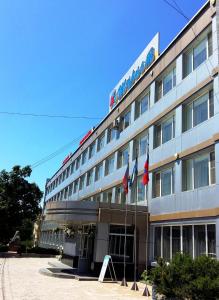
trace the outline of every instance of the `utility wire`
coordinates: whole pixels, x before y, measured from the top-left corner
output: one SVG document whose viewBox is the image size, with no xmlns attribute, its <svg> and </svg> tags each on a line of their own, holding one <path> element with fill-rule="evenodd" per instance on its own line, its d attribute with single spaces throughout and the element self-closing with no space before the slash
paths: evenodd
<svg viewBox="0 0 219 300">
<path fill-rule="evenodd" d="M 58 155 L 65 151 L 70 147 L 71 147 L 81 139 L 87 132 L 87 131 L 82 134 L 60 148 L 58 149 L 54 152 L 46 156 L 32 164 L 31 167 L 33 169 L 45 163 L 54 158 Z"/>
<path fill-rule="evenodd" d="M 83 116 L 77 116 L 61 115 L 57 115 L 43 114 L 29 113 L 13 112 L 4 111 L 0 111 L 0 114 L 11 115 L 25 116 L 38 117 L 55 118 L 73 119 L 93 119 L 91 120 L 98 119 L 102 119 L 101 117 L 97 117 Z"/>
</svg>

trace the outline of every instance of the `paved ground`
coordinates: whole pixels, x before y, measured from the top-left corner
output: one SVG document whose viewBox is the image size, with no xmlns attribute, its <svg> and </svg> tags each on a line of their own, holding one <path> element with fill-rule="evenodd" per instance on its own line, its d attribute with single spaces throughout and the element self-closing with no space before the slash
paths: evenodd
<svg viewBox="0 0 219 300">
<path fill-rule="evenodd" d="M 136 292 L 130 290 L 131 284 L 126 288 L 114 283 L 106 283 L 79 281 L 68 279 L 50 277 L 39 274 L 39 268 L 47 266 L 48 261 L 52 261 L 54 259 L 42 258 L 8 258 L 6 259 L 0 258 L 0 300 L 56 300 L 83 299 L 96 300 L 100 299 L 103 300 L 108 299 L 112 300 L 135 299 L 152 299 L 150 298 L 142 297 L 144 285 L 140 283 L 139 285 L 140 291 Z"/>
</svg>

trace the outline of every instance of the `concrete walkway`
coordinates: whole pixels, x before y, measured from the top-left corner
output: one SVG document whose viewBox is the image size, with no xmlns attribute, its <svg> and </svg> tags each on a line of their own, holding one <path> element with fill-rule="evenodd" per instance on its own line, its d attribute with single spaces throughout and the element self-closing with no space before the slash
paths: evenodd
<svg viewBox="0 0 219 300">
<path fill-rule="evenodd" d="M 131 282 L 128 288 L 122 287 L 118 284 L 112 283 L 101 283 L 93 281 L 79 281 L 72 279 L 57 278 L 44 276 L 39 273 L 40 268 L 47 266 L 48 261 L 52 261 L 52 259 L 44 258 L 5 258 L 7 259 L 0 258 L 0 300 L 54 300 L 83 299 L 95 300 L 102 299 L 100 300 L 108 299 L 112 300 L 139 299 L 151 299 L 151 297 L 147 298 L 142 296 L 144 285 L 140 283 L 139 285 L 140 291 L 138 292 L 131 291 Z"/>
</svg>

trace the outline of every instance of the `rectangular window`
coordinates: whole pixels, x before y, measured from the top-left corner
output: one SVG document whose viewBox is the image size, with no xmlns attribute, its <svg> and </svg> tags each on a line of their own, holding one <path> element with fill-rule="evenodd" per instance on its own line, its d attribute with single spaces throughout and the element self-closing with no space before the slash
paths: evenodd
<svg viewBox="0 0 219 300">
<path fill-rule="evenodd" d="M 142 183 L 142 176 L 139 176 L 137 179 L 137 184 L 134 186 L 133 186 L 131 194 L 131 202 L 134 203 L 137 201 L 138 202 L 142 202 L 146 201 L 146 189 L 145 187 Z"/>
<path fill-rule="evenodd" d="M 206 238 L 205 225 L 195 225 L 194 228 L 194 239 L 195 253 L 195 257 L 206 254 Z"/>
<path fill-rule="evenodd" d="M 213 94 L 213 90 L 210 90 L 210 91 L 201 96 L 192 102 L 183 106 L 183 131 L 189 130 L 190 129 L 205 121 L 214 115 L 214 105 Z"/>
<path fill-rule="evenodd" d="M 215 154 L 213 150 L 212 152 L 205 154 L 198 155 L 195 157 L 191 159 L 184 160 L 183 163 L 182 170 L 183 174 L 182 178 L 183 182 L 183 190 L 185 191 L 202 187 L 207 186 L 208 186 L 215 183 Z"/>
<path fill-rule="evenodd" d="M 165 226 L 164 228 L 163 226 L 163 258 L 168 261 L 170 260 L 170 227 Z"/>
<path fill-rule="evenodd" d="M 80 181 L 79 190 L 83 190 L 85 185 L 85 175 L 84 175 L 80 177 Z"/>
<path fill-rule="evenodd" d="M 97 181 L 101 179 L 103 175 L 103 164 L 102 163 L 100 164 L 96 167 L 95 181 Z"/>
<path fill-rule="evenodd" d="M 183 54 L 183 76 L 184 78 L 194 70 L 200 65 L 208 58 L 212 55 L 212 32 L 209 32 L 206 36 L 206 37 L 201 40 L 198 44 L 187 51 Z"/>
<path fill-rule="evenodd" d="M 116 187 L 115 202 L 115 203 L 120 204 L 125 204 L 126 202 L 126 195 L 124 191 L 124 189 L 122 185 L 120 185 Z"/>
<path fill-rule="evenodd" d="M 95 153 L 95 142 L 91 144 L 89 148 L 89 159 L 93 157 Z"/>
<path fill-rule="evenodd" d="M 183 253 L 188 254 L 193 257 L 193 241 L 192 234 L 193 236 L 192 230 L 192 226 L 188 225 L 189 226 L 183 226 Z"/>
<path fill-rule="evenodd" d="M 135 119 L 137 119 L 139 117 L 145 112 L 149 109 L 149 101 L 150 97 L 149 95 L 151 94 L 147 93 L 145 95 L 135 102 Z"/>
<path fill-rule="evenodd" d="M 74 192 L 75 194 L 78 190 L 78 184 L 79 180 L 77 179 L 74 183 Z"/>
<path fill-rule="evenodd" d="M 112 125 L 108 128 L 107 133 L 107 143 L 109 143 L 116 138 L 116 134 L 117 132 L 116 127 L 115 129 Z"/>
<path fill-rule="evenodd" d="M 86 160 L 87 162 L 88 150 L 87 149 L 83 151 L 85 152 L 82 153 L 82 165 L 85 164 Z"/>
<path fill-rule="evenodd" d="M 113 153 L 113 155 L 106 159 L 105 170 L 105 174 L 106 176 L 112 173 L 114 170 L 115 155 Z"/>
<path fill-rule="evenodd" d="M 154 126 L 154 148 L 155 148 L 167 142 L 175 137 L 175 119 L 174 115 L 164 120 L 159 124 Z"/>
<path fill-rule="evenodd" d="M 126 147 L 118 151 L 118 164 L 117 168 L 121 168 L 121 167 L 126 165 L 128 164 L 129 156 L 129 146 Z"/>
<path fill-rule="evenodd" d="M 70 166 L 70 174 L 73 174 L 74 171 L 75 161 L 73 161 Z"/>
<path fill-rule="evenodd" d="M 208 249 L 208 256 L 215 258 L 216 256 L 216 238 L 215 225 L 213 224 L 208 224 L 207 227 L 207 235 L 208 247 L 207 251 Z"/>
<path fill-rule="evenodd" d="M 93 196 L 93 201 L 96 202 L 100 202 L 101 200 L 101 194 L 97 194 Z"/>
<path fill-rule="evenodd" d="M 68 196 L 69 198 L 72 194 L 73 190 L 73 183 L 69 185 Z"/>
<path fill-rule="evenodd" d="M 97 152 L 101 150 L 104 146 L 104 142 L 105 136 L 104 134 L 98 138 L 97 145 Z"/>
<path fill-rule="evenodd" d="M 158 101 L 161 97 L 165 95 L 176 86 L 176 67 L 173 67 L 169 72 L 162 75 L 161 79 L 157 80 L 155 84 L 155 88 L 156 90 L 155 95 L 156 93 L 156 101 Z"/>
<path fill-rule="evenodd" d="M 153 196 L 156 197 L 164 196 L 169 195 L 174 193 L 174 167 L 173 167 L 154 173 L 153 176 Z"/>
<path fill-rule="evenodd" d="M 112 189 L 108 190 L 104 192 L 103 193 L 103 202 L 110 203 L 112 202 Z"/>
<path fill-rule="evenodd" d="M 172 257 L 178 253 L 182 252 L 181 251 L 181 241 L 180 236 L 181 238 L 181 233 L 180 226 L 172 226 Z"/>
<path fill-rule="evenodd" d="M 131 111 L 128 111 L 122 115 L 120 119 L 121 119 L 120 124 L 120 132 L 121 132 L 127 128 L 131 123 Z"/>
<path fill-rule="evenodd" d="M 76 170 L 78 170 L 80 166 L 80 155 L 76 160 Z"/>
<path fill-rule="evenodd" d="M 134 140 L 133 159 L 133 160 L 135 159 L 137 154 L 138 154 L 138 157 L 146 154 L 147 150 L 148 140 L 148 133 L 144 133 L 144 134 L 138 137 Z"/>
<path fill-rule="evenodd" d="M 88 170 L 87 177 L 87 186 L 91 185 L 93 182 L 93 176 L 94 170 L 93 169 L 89 171 Z"/>
</svg>

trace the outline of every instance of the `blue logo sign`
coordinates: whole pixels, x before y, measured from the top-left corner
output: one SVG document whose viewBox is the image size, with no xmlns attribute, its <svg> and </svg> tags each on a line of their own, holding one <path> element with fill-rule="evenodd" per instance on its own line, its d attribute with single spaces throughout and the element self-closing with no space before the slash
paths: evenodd
<svg viewBox="0 0 219 300">
<path fill-rule="evenodd" d="M 134 84 L 140 77 L 144 72 L 153 62 L 155 58 L 155 50 L 153 46 L 149 51 L 147 55 L 145 60 L 143 60 L 141 64 L 137 69 L 132 71 L 132 75 L 127 79 L 125 79 L 119 87 L 118 90 L 114 90 L 111 96 L 110 103 L 111 110 L 113 108 L 124 95 L 127 91 L 131 89 L 131 88 Z"/>
</svg>

